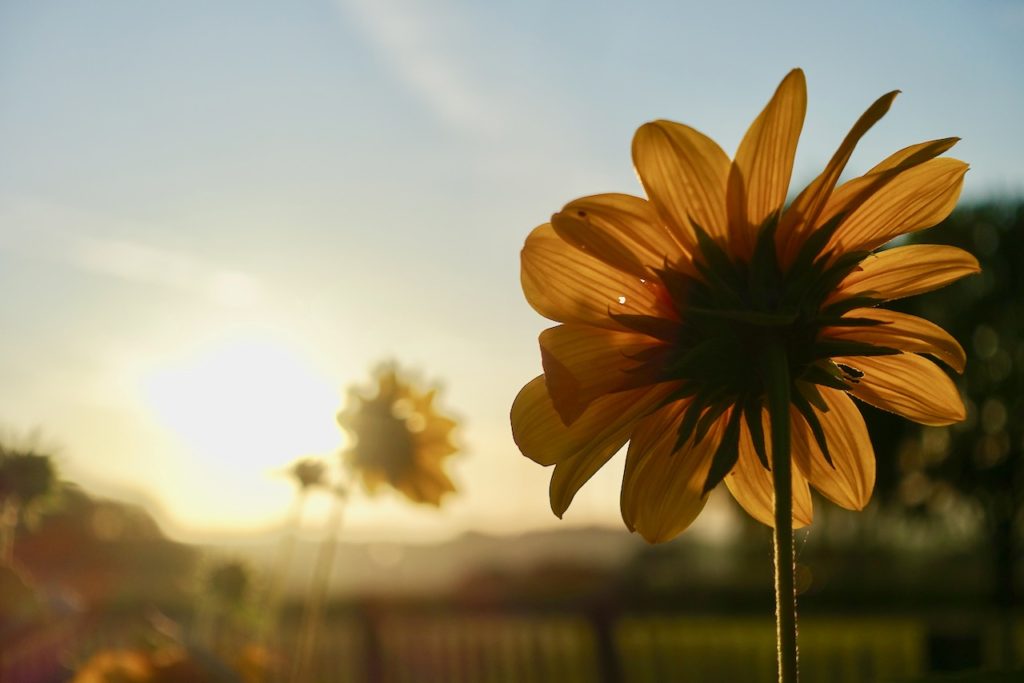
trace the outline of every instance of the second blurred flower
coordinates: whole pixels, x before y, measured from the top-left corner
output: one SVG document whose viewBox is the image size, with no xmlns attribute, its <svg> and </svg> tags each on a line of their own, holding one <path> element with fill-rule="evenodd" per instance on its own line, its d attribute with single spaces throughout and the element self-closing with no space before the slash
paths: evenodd
<svg viewBox="0 0 1024 683">
<path fill-rule="evenodd" d="M 439 412 L 435 405 L 436 388 L 420 387 L 392 362 L 376 369 L 372 386 L 350 390 L 346 407 L 338 416 L 338 422 L 350 435 L 351 445 L 342 455 L 346 462 L 360 478 L 369 491 L 374 492 L 383 484 L 388 484 L 413 501 L 438 506 L 445 494 L 456 491 L 443 467 L 444 461 L 457 451 L 452 434 L 457 425 L 455 420 Z"/>
</svg>

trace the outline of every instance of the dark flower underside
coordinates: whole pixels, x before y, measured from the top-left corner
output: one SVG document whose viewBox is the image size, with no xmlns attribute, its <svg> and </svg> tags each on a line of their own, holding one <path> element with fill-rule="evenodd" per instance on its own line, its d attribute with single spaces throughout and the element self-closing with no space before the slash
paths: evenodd
<svg viewBox="0 0 1024 683">
<path fill-rule="evenodd" d="M 870 356 L 899 354 L 897 349 L 862 342 L 821 338 L 822 328 L 875 326 L 881 321 L 843 316 L 851 310 L 882 302 L 869 296 L 855 296 L 825 305 L 839 283 L 871 253 L 864 250 L 838 254 L 824 249 L 844 217 L 839 214 L 808 237 L 791 266 L 782 270 L 776 252 L 777 212 L 760 227 L 750 262 L 734 258 L 697 225 L 699 252 L 693 263 L 700 277 L 689 276 L 668 263 L 654 271 L 676 319 L 642 315 L 610 314 L 618 323 L 664 342 L 632 357 L 639 363 L 632 371 L 643 382 L 673 382 L 680 386 L 661 405 L 688 398 L 689 403 L 679 427 L 674 450 L 678 450 L 691 440 L 697 445 L 726 410 L 733 408 L 704 486 L 705 493 L 715 487 L 735 465 L 739 455 L 740 419 L 745 419 L 761 464 L 770 470 L 762 422 L 767 390 L 759 364 L 768 346 L 781 345 L 785 350 L 791 377 L 790 400 L 804 418 L 827 461 L 832 464 L 824 432 L 812 406 L 825 413 L 829 409 L 816 386 L 847 390 L 862 374 L 830 359 L 839 356 Z"/>
<path fill-rule="evenodd" d="M 353 452 L 356 467 L 382 471 L 392 481 L 398 481 L 413 467 L 415 460 L 415 442 L 406 421 L 394 414 L 393 401 L 389 398 L 385 400 L 378 399 L 364 404 L 355 422 L 353 431 L 357 440 Z"/>
</svg>

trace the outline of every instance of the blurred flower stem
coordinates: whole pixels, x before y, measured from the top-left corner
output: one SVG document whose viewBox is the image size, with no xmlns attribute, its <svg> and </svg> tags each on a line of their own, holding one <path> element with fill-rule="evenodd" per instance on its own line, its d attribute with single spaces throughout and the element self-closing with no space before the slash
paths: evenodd
<svg viewBox="0 0 1024 683">
<path fill-rule="evenodd" d="M 790 437 L 790 374 L 786 348 L 779 339 L 765 345 L 762 357 L 762 377 L 765 387 L 768 411 L 770 417 L 774 495 L 774 563 L 777 633 L 778 669 L 780 683 L 797 683 L 798 669 L 794 552 L 792 514 L 792 485 Z"/>
<path fill-rule="evenodd" d="M 288 468 L 287 473 L 297 485 L 296 492 L 287 515 L 279 545 L 274 569 L 266 598 L 268 611 L 274 618 L 268 621 L 269 626 L 268 631 L 273 628 L 285 589 L 296 542 L 296 537 L 299 531 L 309 491 L 314 488 L 325 486 L 326 465 L 315 458 L 303 458 Z"/>
<path fill-rule="evenodd" d="M 0 564 L 11 566 L 13 562 L 14 541 L 19 519 L 19 506 L 17 500 L 11 498 L 0 505 Z"/>
<path fill-rule="evenodd" d="M 286 583 L 296 543 L 296 539 L 308 491 L 304 488 L 300 488 L 291 502 L 277 552 L 276 562 L 272 576 L 272 581 L 267 598 L 268 608 L 275 616 L 279 607 Z"/>
<path fill-rule="evenodd" d="M 289 681 L 293 683 L 303 683 L 309 677 L 311 660 L 315 648 L 319 629 L 323 621 L 323 616 L 337 545 L 337 538 L 341 527 L 347 495 L 348 487 L 344 486 L 334 490 L 334 501 L 323 540 L 319 549 L 305 609 L 302 628 Z"/>
</svg>

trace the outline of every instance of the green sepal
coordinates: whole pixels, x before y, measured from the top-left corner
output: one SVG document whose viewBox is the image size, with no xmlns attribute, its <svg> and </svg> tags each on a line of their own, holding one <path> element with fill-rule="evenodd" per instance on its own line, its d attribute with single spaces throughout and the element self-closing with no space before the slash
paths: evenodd
<svg viewBox="0 0 1024 683">
<path fill-rule="evenodd" d="M 627 328 L 672 344 L 678 340 L 682 332 L 682 325 L 677 322 L 655 316 L 632 314 L 620 314 L 609 311 L 608 315 L 614 321 Z"/>
<path fill-rule="evenodd" d="M 762 308 L 767 307 L 768 303 L 767 293 L 776 290 L 781 279 L 776 252 L 775 236 L 780 214 L 777 210 L 771 214 L 759 228 L 750 265 L 749 278 L 751 295 L 757 305 Z"/>
<path fill-rule="evenodd" d="M 721 401 L 716 401 L 711 404 L 696 425 L 694 436 L 694 441 L 695 445 L 700 443 L 706 436 L 714 422 L 725 412 L 729 405 Z"/>
<path fill-rule="evenodd" d="M 819 363 L 815 363 L 808 366 L 801 377 L 803 381 L 839 390 L 846 391 L 851 387 L 846 383 L 843 373 L 837 369 L 834 373 L 823 367 Z M 836 366 L 829 361 L 828 362 L 834 367 Z"/>
<path fill-rule="evenodd" d="M 667 379 L 672 379 L 680 376 L 684 377 L 696 373 L 692 372 L 706 364 L 709 360 L 713 360 L 720 347 L 721 343 L 719 339 L 708 339 L 685 351 L 681 356 L 663 365 L 663 376 Z"/>
<path fill-rule="evenodd" d="M 695 396 L 694 399 L 687 408 L 677 430 L 677 438 L 672 451 L 673 454 L 680 450 L 689 440 L 699 419 L 704 406 L 704 403 L 699 396 Z"/>
<path fill-rule="evenodd" d="M 869 318 L 859 317 L 836 317 L 832 316 L 824 317 L 819 316 L 814 321 L 816 326 L 820 328 L 825 327 L 872 327 L 880 325 L 889 324 L 884 321 Z"/>
<path fill-rule="evenodd" d="M 846 215 L 845 213 L 839 213 L 833 217 L 826 223 L 813 232 L 805 241 L 801 247 L 792 265 L 791 271 L 801 271 L 810 267 L 821 253 L 842 222 Z"/>
<path fill-rule="evenodd" d="M 721 414 L 729 404 L 724 401 L 727 390 L 721 388 L 709 389 L 705 386 L 696 392 L 690 405 L 687 409 L 679 426 L 677 440 L 671 452 L 675 453 L 693 437 L 695 445 L 701 441 L 706 433 L 707 429 L 700 430 L 698 426 L 712 411 L 717 411 L 716 416 Z"/>
<path fill-rule="evenodd" d="M 753 325 L 768 327 L 780 327 L 789 325 L 796 321 L 799 314 L 795 312 L 768 312 L 737 310 L 717 310 L 694 306 L 689 306 L 686 311 L 689 315 L 747 323 Z"/>
<path fill-rule="evenodd" d="M 812 348 L 812 358 L 817 359 L 830 358 L 838 356 L 873 356 L 896 355 L 902 353 L 900 350 L 889 347 L 851 340 L 834 340 L 826 339 L 816 341 Z"/>
<path fill-rule="evenodd" d="M 864 372 L 846 364 L 838 363 L 836 365 L 845 376 L 855 383 L 859 381 L 864 376 Z"/>
<path fill-rule="evenodd" d="M 870 251 L 862 250 L 847 252 L 839 255 L 832 264 L 824 268 L 815 281 L 815 287 L 821 295 L 834 290 L 836 286 L 859 266 L 862 261 L 870 255 Z M 819 263 L 826 260 L 829 256 L 824 256 Z"/>
<path fill-rule="evenodd" d="M 739 274 L 732 260 L 726 252 L 708 233 L 702 226 L 695 222 L 691 221 L 698 242 L 698 246 L 708 265 L 720 272 L 731 276 L 737 281 Z"/>
<path fill-rule="evenodd" d="M 691 382 L 682 383 L 680 387 L 674 390 L 666 397 L 660 401 L 650 412 L 655 412 L 671 404 L 682 399 L 694 396 L 699 392 L 695 384 Z"/>
<path fill-rule="evenodd" d="M 835 302 L 821 309 L 819 313 L 819 317 L 840 317 L 851 310 L 858 308 L 877 306 L 885 300 L 866 295 L 859 295 Z"/>
<path fill-rule="evenodd" d="M 770 471 L 771 467 L 768 458 L 762 419 L 762 410 L 761 401 L 756 398 L 749 398 L 744 407 L 744 413 L 755 451 L 758 458 L 762 465 L 766 470 Z"/>
<path fill-rule="evenodd" d="M 661 344 L 639 350 L 633 353 L 621 352 L 622 356 L 640 363 L 644 363 L 653 360 L 660 360 L 664 355 L 673 353 L 674 349 L 671 345 Z"/>
<path fill-rule="evenodd" d="M 740 431 L 740 420 L 742 412 L 739 406 L 734 406 L 721 440 L 716 450 L 706 479 L 703 488 L 702 495 L 706 495 L 725 478 L 736 464 L 739 454 L 738 450 Z"/>
<path fill-rule="evenodd" d="M 791 394 L 791 401 L 801 414 L 808 425 L 827 463 L 835 469 L 835 466 L 828 448 L 828 443 L 819 419 L 813 408 L 808 400 L 799 390 Z"/>
<path fill-rule="evenodd" d="M 690 277 L 670 267 L 666 261 L 663 269 L 653 269 L 653 271 L 661 281 L 668 292 L 674 307 L 679 314 L 683 315 L 686 309 L 686 303 L 690 297 L 690 291 L 695 281 Z"/>
<path fill-rule="evenodd" d="M 699 224 L 692 222 L 693 226 L 703 260 L 698 259 L 694 261 L 694 265 L 702 275 L 722 293 L 727 294 L 729 299 L 742 303 L 739 293 L 742 287 L 742 281 L 739 272 L 729 256 Z"/>
<path fill-rule="evenodd" d="M 803 381 L 795 383 L 798 392 L 813 406 L 823 413 L 827 413 L 830 409 L 818 390 L 815 384 Z"/>
</svg>

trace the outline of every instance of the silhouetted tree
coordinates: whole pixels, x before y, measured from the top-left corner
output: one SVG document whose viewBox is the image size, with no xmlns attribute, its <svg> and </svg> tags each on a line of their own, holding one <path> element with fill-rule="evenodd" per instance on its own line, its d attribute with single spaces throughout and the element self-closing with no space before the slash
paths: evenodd
<svg viewBox="0 0 1024 683">
<path fill-rule="evenodd" d="M 37 453 L 31 448 L 19 448 L 0 444 L 0 561 L 8 565 L 12 562 L 15 537 L 19 524 L 34 504 L 52 491 L 57 480 L 55 469 L 49 456 Z"/>
<path fill-rule="evenodd" d="M 939 292 L 900 302 L 904 311 L 930 319 L 954 335 L 966 349 L 969 363 L 960 383 L 968 410 L 967 421 L 947 427 L 920 428 L 874 412 L 869 419 L 878 457 L 878 489 L 881 499 L 917 513 L 929 514 L 952 510 L 955 503 L 969 503 L 978 511 L 990 553 L 993 575 L 993 599 L 996 606 L 1009 614 L 1019 602 L 1015 576 L 1021 550 L 1020 540 L 1024 518 L 1024 203 L 982 203 L 956 210 L 946 221 L 927 232 L 927 242 L 957 245 L 973 253 L 981 263 L 982 273 Z"/>
</svg>

